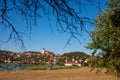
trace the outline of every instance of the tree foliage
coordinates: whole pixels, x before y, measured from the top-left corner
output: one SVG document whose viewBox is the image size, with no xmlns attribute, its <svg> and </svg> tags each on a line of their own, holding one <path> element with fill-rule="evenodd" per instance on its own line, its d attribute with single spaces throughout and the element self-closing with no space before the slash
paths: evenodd
<svg viewBox="0 0 120 80">
<path fill-rule="evenodd" d="M 78 35 L 79 37 L 81 35 L 81 31 L 86 31 L 85 23 L 94 23 L 94 20 L 85 15 L 83 14 L 85 14 L 89 4 L 89 6 L 91 5 L 97 7 L 99 10 L 100 8 L 100 4 L 99 0 L 83 0 L 85 1 L 79 0 L 0 0 L 0 28 L 1 30 L 8 29 L 9 31 L 10 32 L 6 35 L 10 35 L 9 36 L 7 40 L 0 39 L 0 42 L 5 42 L 5 43 L 11 40 L 12 39 L 14 39 L 23 44 L 24 46 L 23 35 L 27 35 L 27 34 L 19 30 L 18 31 L 18 26 L 16 26 L 14 22 L 15 18 L 19 17 L 24 18 L 22 19 L 26 21 L 26 26 L 28 26 L 23 28 L 26 29 L 27 27 L 27 31 L 29 31 L 31 32 L 33 24 L 37 24 L 38 20 L 45 15 L 46 16 L 50 19 L 50 16 L 53 15 L 55 17 L 57 25 L 57 30 L 69 33 L 71 36 L 68 42 L 74 37 L 74 38 L 78 39 Z"/>
<path fill-rule="evenodd" d="M 91 65 L 95 68 L 101 68 L 99 67 L 107 68 L 107 72 L 109 72 L 109 73 L 114 75 L 120 77 L 120 0 L 110 0 L 107 2 L 107 6 L 106 10 L 99 14 L 96 20 L 95 26 L 95 30 L 90 32 L 92 33 L 91 34 L 92 42 L 88 44 L 87 48 L 91 49 L 92 50 L 93 50 L 92 56 L 93 56 L 91 60 Z"/>
<path fill-rule="evenodd" d="M 89 57 L 89 55 L 84 53 L 85 52 L 72 52 L 68 53 L 65 53 L 62 55 L 68 57 L 72 59 L 73 58 L 77 59 L 78 58 L 85 58 Z"/>
</svg>

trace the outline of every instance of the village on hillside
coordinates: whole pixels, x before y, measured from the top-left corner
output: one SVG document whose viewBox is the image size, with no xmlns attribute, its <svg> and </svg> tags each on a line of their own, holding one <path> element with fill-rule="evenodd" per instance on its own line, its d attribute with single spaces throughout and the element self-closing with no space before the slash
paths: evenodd
<svg viewBox="0 0 120 80">
<path fill-rule="evenodd" d="M 67 66 L 80 66 L 78 67 L 84 66 L 88 66 L 88 58 L 87 56 L 89 55 L 84 56 L 80 56 L 74 57 L 76 56 L 70 56 L 72 57 L 65 55 L 67 54 L 59 55 L 61 54 L 56 54 L 50 51 L 45 49 L 44 47 L 41 52 L 30 51 L 19 53 L 12 52 L 3 50 L 0 50 L 0 65 L 5 65 L 3 64 L 12 65 L 19 65 L 26 64 L 30 65 L 28 64 L 42 65 L 46 65 L 50 66 L 52 65 Z"/>
</svg>

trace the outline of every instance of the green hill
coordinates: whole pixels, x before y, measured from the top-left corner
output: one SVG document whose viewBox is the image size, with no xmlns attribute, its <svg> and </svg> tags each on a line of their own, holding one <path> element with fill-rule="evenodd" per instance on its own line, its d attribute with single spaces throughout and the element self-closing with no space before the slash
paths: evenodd
<svg viewBox="0 0 120 80">
<path fill-rule="evenodd" d="M 63 56 L 66 56 L 70 58 L 76 58 L 74 59 L 79 58 L 85 58 L 91 56 L 83 52 L 70 52 L 68 53 L 64 53 Z"/>
</svg>

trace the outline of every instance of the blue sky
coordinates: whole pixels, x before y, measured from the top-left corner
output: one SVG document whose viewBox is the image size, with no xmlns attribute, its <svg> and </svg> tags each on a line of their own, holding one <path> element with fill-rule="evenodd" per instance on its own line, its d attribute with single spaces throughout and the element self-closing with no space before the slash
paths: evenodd
<svg viewBox="0 0 120 80">
<path fill-rule="evenodd" d="M 74 38 L 70 41 L 70 45 L 65 46 L 67 45 L 66 44 L 70 37 L 70 34 L 66 33 L 62 33 L 58 31 L 57 31 L 55 18 L 52 16 L 50 21 L 44 16 L 39 20 L 38 21 L 37 27 L 33 25 L 32 31 L 31 35 L 29 35 L 30 37 L 23 36 L 23 38 L 25 45 L 26 49 L 21 49 L 19 45 L 16 44 L 14 40 L 12 40 L 9 42 L 5 44 L 2 44 L 0 47 L 0 49 L 4 50 L 8 50 L 17 52 L 26 51 L 40 51 L 41 53 L 42 48 L 44 48 L 55 53 L 59 53 L 60 54 L 68 52 L 78 51 L 88 53 L 86 54 L 90 54 L 92 52 L 84 47 L 85 46 L 86 46 L 88 42 L 90 42 L 91 41 L 89 36 L 88 34 L 83 32 L 83 37 L 79 37 L 81 44 L 75 39 Z M 19 16 L 20 17 L 14 17 L 14 20 L 12 21 L 15 21 L 14 25 L 17 26 L 18 30 L 24 31 L 27 32 L 26 29 L 24 29 L 26 25 L 25 24 L 23 19 Z M 98 11 L 99 10 L 93 7 L 91 7 L 88 11 L 87 9 L 87 13 L 89 17 L 94 18 L 97 16 Z M 1 30 L 0 34 L 1 32 L 2 36 L 1 34 L 0 37 L 4 40 L 6 40 L 8 38 L 8 34 L 9 30 L 4 29 L 6 30 Z M 105 7 L 105 1 L 107 0 L 100 0 L 101 2 L 101 8 L 104 9 Z M 92 30 L 93 28 L 92 26 L 88 25 L 86 25 L 87 29 Z"/>
</svg>

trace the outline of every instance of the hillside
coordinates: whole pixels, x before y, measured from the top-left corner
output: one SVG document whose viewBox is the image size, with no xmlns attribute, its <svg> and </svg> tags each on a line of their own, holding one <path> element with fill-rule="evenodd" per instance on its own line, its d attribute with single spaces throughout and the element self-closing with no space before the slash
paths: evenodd
<svg viewBox="0 0 120 80">
<path fill-rule="evenodd" d="M 66 56 L 70 58 L 85 58 L 91 56 L 83 52 L 70 52 L 68 53 L 64 53 L 63 56 Z"/>
</svg>

